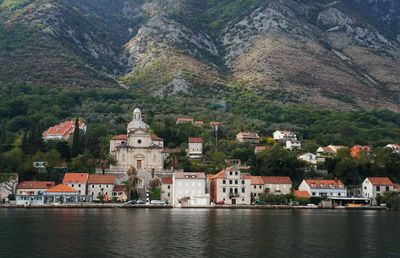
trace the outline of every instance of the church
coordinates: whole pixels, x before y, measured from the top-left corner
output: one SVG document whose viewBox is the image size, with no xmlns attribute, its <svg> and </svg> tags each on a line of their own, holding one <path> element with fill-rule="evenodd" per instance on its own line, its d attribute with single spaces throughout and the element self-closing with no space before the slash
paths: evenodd
<svg viewBox="0 0 400 258">
<path fill-rule="evenodd" d="M 114 166 L 109 167 L 115 172 L 124 173 L 131 167 L 135 167 L 138 171 L 142 170 L 160 172 L 164 169 L 164 158 L 162 153 L 164 148 L 164 141 L 156 135 L 151 133 L 147 124 L 142 119 L 142 115 L 140 109 L 136 108 L 133 113 L 133 117 L 127 128 L 127 134 L 113 136 L 110 142 L 110 156 L 114 158 L 118 163 Z"/>
</svg>

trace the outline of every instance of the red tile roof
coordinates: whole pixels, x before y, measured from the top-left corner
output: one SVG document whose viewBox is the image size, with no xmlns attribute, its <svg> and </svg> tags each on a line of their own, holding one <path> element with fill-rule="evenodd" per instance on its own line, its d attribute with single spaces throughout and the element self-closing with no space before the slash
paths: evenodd
<svg viewBox="0 0 400 258">
<path fill-rule="evenodd" d="M 48 189 L 54 186 L 55 186 L 55 184 L 54 182 L 46 181 L 26 181 L 19 183 L 16 188 L 19 189 Z"/>
<path fill-rule="evenodd" d="M 63 182 L 64 184 L 69 183 L 75 183 L 86 184 L 88 180 L 89 174 L 87 173 L 67 173 L 64 175 Z"/>
<path fill-rule="evenodd" d="M 261 177 L 259 176 L 251 176 L 251 185 L 263 185 L 264 183 Z"/>
<path fill-rule="evenodd" d="M 394 185 L 392 181 L 387 177 L 367 177 L 367 178 L 371 183 L 373 185 L 377 185 L 390 186 Z"/>
<path fill-rule="evenodd" d="M 44 192 L 51 193 L 76 193 L 80 191 L 76 190 L 73 188 L 63 184 L 60 184 L 49 189 Z"/>
<path fill-rule="evenodd" d="M 112 140 L 127 140 L 128 138 L 129 137 L 125 134 L 119 134 L 121 135 L 116 135 L 112 137 Z"/>
<path fill-rule="evenodd" d="M 94 174 L 90 174 L 88 180 L 88 184 L 114 184 L 116 178 L 114 175 L 110 175 Z"/>
<path fill-rule="evenodd" d="M 314 189 L 319 188 L 325 189 L 328 188 L 336 189 L 340 189 L 344 188 L 344 184 L 339 180 L 318 180 L 306 179 L 305 181 L 310 187 Z"/>
<path fill-rule="evenodd" d="M 265 185 L 266 184 L 292 184 L 290 177 L 284 176 L 263 176 L 261 177 Z"/>
<path fill-rule="evenodd" d="M 236 170 L 232 167 L 229 167 L 219 172 L 208 178 L 209 180 L 220 179 L 224 179 L 228 178 L 226 176 L 227 171 L 228 172 Z M 243 179 L 251 179 L 251 175 L 247 173 L 240 173 L 240 178 Z"/>
<path fill-rule="evenodd" d="M 75 127 L 75 120 L 68 120 L 70 121 L 66 121 L 59 124 L 51 127 L 46 130 L 42 135 L 43 137 L 56 136 L 68 138 L 74 131 Z M 79 128 L 82 129 L 85 127 L 85 123 L 83 121 L 79 121 Z"/>
<path fill-rule="evenodd" d="M 304 191 L 296 190 L 295 193 L 295 197 L 302 198 L 310 198 L 310 194 L 306 191 Z"/>
<path fill-rule="evenodd" d="M 113 192 L 125 192 L 127 191 L 127 187 L 124 185 L 115 185 L 113 189 Z"/>
<path fill-rule="evenodd" d="M 173 181 L 172 177 L 162 177 L 161 179 L 161 183 L 164 184 L 172 184 L 173 182 Z"/>
<path fill-rule="evenodd" d="M 194 137 L 190 137 L 188 140 L 189 143 L 203 143 L 203 138 L 196 137 L 198 138 Z"/>
</svg>

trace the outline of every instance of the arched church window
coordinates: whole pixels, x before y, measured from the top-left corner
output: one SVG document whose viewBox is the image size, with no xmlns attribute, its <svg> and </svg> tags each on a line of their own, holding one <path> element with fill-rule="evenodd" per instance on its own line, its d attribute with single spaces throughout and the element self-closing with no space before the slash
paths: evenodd
<svg viewBox="0 0 400 258">
<path fill-rule="evenodd" d="M 139 144 L 143 143 L 141 142 L 143 141 L 139 139 L 137 142 Z"/>
</svg>

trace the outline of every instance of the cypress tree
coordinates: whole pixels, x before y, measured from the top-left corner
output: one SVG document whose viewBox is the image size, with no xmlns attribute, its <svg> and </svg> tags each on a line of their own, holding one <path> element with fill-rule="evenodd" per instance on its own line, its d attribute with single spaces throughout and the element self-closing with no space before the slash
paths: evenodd
<svg viewBox="0 0 400 258">
<path fill-rule="evenodd" d="M 22 139 L 21 148 L 24 154 L 29 154 L 30 152 L 30 147 L 28 135 L 25 131 Z"/>
<path fill-rule="evenodd" d="M 75 121 L 75 127 L 73 135 L 71 150 L 71 153 L 72 157 L 75 157 L 79 155 L 80 151 L 80 134 L 79 125 L 79 121 L 78 116 Z"/>
</svg>

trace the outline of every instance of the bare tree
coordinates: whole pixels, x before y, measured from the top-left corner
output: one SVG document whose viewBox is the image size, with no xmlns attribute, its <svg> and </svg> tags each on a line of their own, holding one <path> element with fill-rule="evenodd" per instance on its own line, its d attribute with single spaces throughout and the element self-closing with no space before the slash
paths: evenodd
<svg viewBox="0 0 400 258">
<path fill-rule="evenodd" d="M 18 183 L 18 174 L 12 173 L 0 173 L 0 189 L 4 189 L 14 195 L 16 195 L 16 187 Z"/>
</svg>

